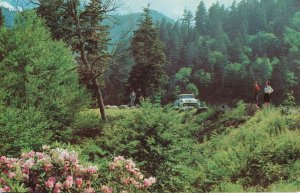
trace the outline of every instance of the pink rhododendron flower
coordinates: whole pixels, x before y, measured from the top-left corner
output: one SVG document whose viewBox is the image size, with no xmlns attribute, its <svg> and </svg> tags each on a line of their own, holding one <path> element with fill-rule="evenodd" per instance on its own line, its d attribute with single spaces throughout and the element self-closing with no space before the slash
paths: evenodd
<svg viewBox="0 0 300 193">
<path fill-rule="evenodd" d="M 53 188 L 56 181 L 56 178 L 54 177 L 50 177 L 46 183 L 45 184 L 47 188 Z"/>
<path fill-rule="evenodd" d="M 67 178 L 65 182 L 64 181 L 64 186 L 67 188 L 71 188 L 73 184 L 73 176 L 67 176 Z"/>
<path fill-rule="evenodd" d="M 144 187 L 148 187 L 155 183 L 156 181 L 157 180 L 153 177 L 151 177 L 149 178 L 144 180 Z"/>
<path fill-rule="evenodd" d="M 0 158 L 0 162 L 6 163 L 7 158 L 5 157 L 7 156 L 1 156 Z"/>
<path fill-rule="evenodd" d="M 29 174 L 29 169 L 30 168 L 26 167 L 24 168 L 23 168 L 22 172 L 25 174 Z"/>
<path fill-rule="evenodd" d="M 53 193 L 61 193 L 61 188 L 63 187 L 62 183 L 58 182 L 55 184 L 55 187 L 53 191 Z"/>
<path fill-rule="evenodd" d="M 44 166 L 44 170 L 47 171 L 51 170 L 53 167 L 54 166 L 50 163 L 46 163 Z"/>
<path fill-rule="evenodd" d="M 0 180 L 0 184 L 4 184 L 5 182 L 4 178 L 1 177 Z"/>
<path fill-rule="evenodd" d="M 42 159 L 44 157 L 44 153 L 38 152 L 36 152 L 36 157 L 37 155 L 38 159 Z"/>
<path fill-rule="evenodd" d="M 88 189 L 87 187 L 84 191 L 84 193 L 95 193 L 95 192 L 94 188 L 90 187 Z"/>
<path fill-rule="evenodd" d="M 34 151 L 30 151 L 27 155 L 29 155 L 27 156 L 31 158 L 35 156 L 35 152 Z"/>
<path fill-rule="evenodd" d="M 75 182 L 78 188 L 82 188 L 81 187 L 83 183 L 83 182 L 82 178 L 76 178 Z"/>
<path fill-rule="evenodd" d="M 7 177 L 11 179 L 15 177 L 17 175 L 13 172 L 8 172 Z"/>
<path fill-rule="evenodd" d="M 57 182 L 55 185 L 55 188 L 58 189 L 62 188 L 63 186 L 61 182 Z"/>
<path fill-rule="evenodd" d="M 87 172 L 90 174 L 95 174 L 97 171 L 97 167 L 95 166 L 90 166 L 87 168 Z"/>
<path fill-rule="evenodd" d="M 53 191 L 53 193 L 61 193 L 61 190 L 57 188 L 56 187 Z"/>
<path fill-rule="evenodd" d="M 78 156 L 74 151 L 70 151 L 58 148 L 54 149 L 50 149 L 50 147 L 42 147 L 47 151 L 43 152 L 36 152 L 32 151 L 28 153 L 23 153 L 20 159 L 8 158 L 4 156 L 0 156 L 0 176 L 6 176 L 17 183 L 24 184 L 26 188 L 32 192 L 34 191 L 39 192 L 46 192 L 50 191 L 54 193 L 59 193 L 68 191 L 73 192 L 94 193 L 99 190 L 105 193 L 113 193 L 113 188 L 106 186 L 99 187 L 95 190 L 92 186 L 92 183 L 96 176 L 97 170 L 98 170 L 96 166 L 85 167 L 79 164 Z M 148 187 L 155 183 L 156 179 L 152 177 L 145 179 L 143 175 L 132 160 L 127 160 L 122 156 L 114 157 L 114 161 L 109 164 L 109 168 L 112 170 L 116 170 L 114 174 L 118 182 L 114 183 L 121 188 L 128 189 L 124 186 L 129 186 L 130 190 L 147 188 Z M 12 191 L 11 190 L 4 178 L 0 178 L 0 193 Z M 22 173 L 18 173 L 20 169 Z M 126 193 L 126 191 L 121 192 Z"/>
<path fill-rule="evenodd" d="M 2 192 L 11 192 L 11 188 L 9 186 L 5 186 L 2 188 Z M 1 190 L 1 189 L 0 188 L 0 190 Z"/>
<path fill-rule="evenodd" d="M 114 162 L 120 161 L 120 160 L 124 161 L 125 160 L 124 156 L 119 156 L 114 158 Z"/>
<path fill-rule="evenodd" d="M 128 185 L 126 184 L 130 184 L 130 180 L 131 179 L 127 178 L 123 180 L 123 184 Z"/>
<path fill-rule="evenodd" d="M 33 168 L 34 162 L 35 161 L 31 158 L 30 157 L 27 161 L 26 159 L 26 163 L 25 161 L 24 166 L 28 168 L 29 170 L 32 166 Z"/>
<path fill-rule="evenodd" d="M 101 187 L 101 191 L 105 193 L 113 193 L 113 192 L 112 188 L 109 187 L 104 185 L 104 186 Z"/>
<path fill-rule="evenodd" d="M 109 166 L 110 171 L 111 170 L 115 170 L 116 166 L 115 167 L 115 163 L 110 163 Z"/>
</svg>

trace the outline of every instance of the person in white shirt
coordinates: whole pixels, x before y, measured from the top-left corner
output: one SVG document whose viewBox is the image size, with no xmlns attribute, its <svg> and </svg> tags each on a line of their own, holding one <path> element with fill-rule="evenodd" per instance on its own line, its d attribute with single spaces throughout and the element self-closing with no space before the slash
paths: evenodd
<svg viewBox="0 0 300 193">
<path fill-rule="evenodd" d="M 264 93 L 264 103 L 266 107 L 268 107 L 270 102 L 270 96 L 272 92 L 273 94 L 273 90 L 274 91 L 270 85 L 270 82 L 268 81 L 265 82 Z"/>
<path fill-rule="evenodd" d="M 133 90 L 130 94 L 130 107 L 134 107 L 135 100 L 136 96 L 136 94 Z"/>
</svg>

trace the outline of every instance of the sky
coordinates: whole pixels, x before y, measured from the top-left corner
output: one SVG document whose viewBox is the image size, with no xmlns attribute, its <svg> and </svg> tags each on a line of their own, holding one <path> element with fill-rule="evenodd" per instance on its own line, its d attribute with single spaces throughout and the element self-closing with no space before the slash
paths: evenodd
<svg viewBox="0 0 300 193">
<path fill-rule="evenodd" d="M 123 14 L 127 13 L 131 13 L 140 12 L 144 9 L 142 8 L 145 7 L 150 3 L 150 9 L 152 9 L 158 11 L 171 18 L 176 20 L 182 16 L 184 8 L 186 7 L 187 9 L 192 11 L 194 13 L 201 0 L 121 0 L 122 4 L 121 9 L 120 7 L 119 13 Z M 227 6 L 231 5 L 234 0 L 203 0 L 205 4 L 207 9 L 214 3 L 218 2 Z M 239 3 L 240 0 L 235 1 Z"/>
<path fill-rule="evenodd" d="M 0 0 L 0 7 L 4 7 L 10 10 L 15 10 L 15 8 L 7 2 L 3 1 Z"/>
</svg>

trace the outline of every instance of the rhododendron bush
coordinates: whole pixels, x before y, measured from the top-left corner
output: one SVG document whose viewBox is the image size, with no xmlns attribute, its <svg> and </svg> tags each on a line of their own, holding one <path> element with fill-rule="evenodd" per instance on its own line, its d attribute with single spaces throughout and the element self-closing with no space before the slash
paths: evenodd
<svg viewBox="0 0 300 193">
<path fill-rule="evenodd" d="M 109 164 L 109 170 L 111 173 L 110 181 L 106 184 L 101 185 L 101 180 L 98 176 L 98 170 L 96 166 L 85 166 L 80 164 L 77 153 L 73 151 L 59 148 L 53 149 L 47 146 L 43 146 L 43 152 L 36 152 L 32 151 L 22 154 L 20 158 L 8 158 L 4 156 L 1 156 L 0 161 L 0 192 L 19 192 L 23 191 L 30 192 L 51 192 L 55 193 L 66 192 L 77 192 L 92 193 L 97 191 L 109 193 L 116 192 L 129 192 L 142 191 L 147 192 L 147 188 L 151 186 L 157 180 L 152 177 L 146 179 L 132 160 L 127 160 L 121 156 L 115 158 L 113 162 Z"/>
</svg>

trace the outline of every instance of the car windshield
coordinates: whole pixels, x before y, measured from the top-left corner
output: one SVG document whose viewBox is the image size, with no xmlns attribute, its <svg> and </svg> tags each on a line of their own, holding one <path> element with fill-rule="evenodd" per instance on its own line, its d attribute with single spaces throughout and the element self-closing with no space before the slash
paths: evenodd
<svg viewBox="0 0 300 193">
<path fill-rule="evenodd" d="M 190 98 L 194 98 L 196 97 L 192 94 L 188 94 L 184 95 L 179 95 L 179 99 L 186 99 Z"/>
</svg>

